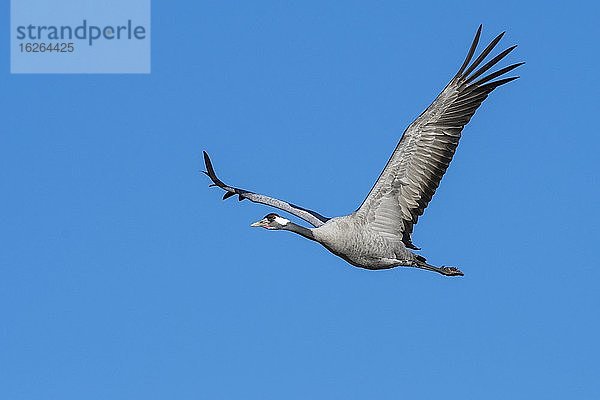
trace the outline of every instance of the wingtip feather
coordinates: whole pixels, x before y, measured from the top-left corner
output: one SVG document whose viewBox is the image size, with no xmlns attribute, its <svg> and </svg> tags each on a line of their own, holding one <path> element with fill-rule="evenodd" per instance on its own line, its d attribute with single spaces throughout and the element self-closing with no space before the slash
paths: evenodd
<svg viewBox="0 0 600 400">
<path fill-rule="evenodd" d="M 213 168 L 212 163 L 208 154 L 206 151 L 203 151 L 203 155 L 205 164 L 207 171 L 206 173 L 211 179 L 216 178 L 216 175 Z"/>
<path fill-rule="evenodd" d="M 463 83 L 467 84 L 473 81 L 486 72 L 495 65 L 507 56 L 511 52 L 516 48 L 516 45 L 508 48 L 501 52 L 484 65 L 477 70 L 468 77 L 466 79 Z"/>
<path fill-rule="evenodd" d="M 465 77 L 468 76 L 472 71 L 480 65 L 480 64 L 495 47 L 503 37 L 505 32 L 502 32 L 494 38 L 469 67 L 461 74 Z"/>
<path fill-rule="evenodd" d="M 463 63 L 456 74 L 455 77 L 459 77 L 467 67 L 471 60 L 476 50 L 481 35 L 482 29 L 482 24 L 480 24 L 477 30 L 474 38 L 470 47 L 467 55 Z"/>
<path fill-rule="evenodd" d="M 524 64 L 524 62 L 520 62 L 520 63 L 513 64 L 503 68 L 484 77 L 473 83 L 472 84 L 473 87 L 480 87 L 487 82 L 513 70 L 514 69 Z"/>
</svg>

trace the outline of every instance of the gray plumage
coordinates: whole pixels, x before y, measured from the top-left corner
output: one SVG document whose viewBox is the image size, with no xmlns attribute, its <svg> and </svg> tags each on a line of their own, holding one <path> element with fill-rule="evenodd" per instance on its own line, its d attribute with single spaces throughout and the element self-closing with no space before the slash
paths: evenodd
<svg viewBox="0 0 600 400">
<path fill-rule="evenodd" d="M 273 230 L 288 230 L 318 242 L 330 251 L 356 266 L 369 269 L 384 269 L 400 266 L 416 267 L 451 276 L 464 274 L 455 267 L 436 267 L 426 263 L 424 258 L 408 249 L 418 249 L 412 242 L 413 228 L 432 198 L 457 148 L 463 129 L 480 105 L 495 88 L 519 77 L 511 77 L 494 80 L 524 63 L 513 64 L 482 77 L 485 73 L 513 50 L 516 46 L 509 47 L 480 67 L 481 64 L 501 39 L 505 32 L 499 35 L 472 61 L 481 33 L 480 25 L 466 58 L 457 73 L 428 108 L 407 128 L 375 184 L 359 208 L 352 214 L 330 219 L 312 211 L 281 200 L 226 185 L 216 175 L 208 154 L 204 152 L 207 174 L 213 182 L 212 186 L 217 186 L 225 190 L 224 199 L 238 194 L 239 201 L 245 199 L 274 207 L 290 213 L 310 223 L 315 228 L 305 228 L 272 213 L 253 225 Z"/>
</svg>

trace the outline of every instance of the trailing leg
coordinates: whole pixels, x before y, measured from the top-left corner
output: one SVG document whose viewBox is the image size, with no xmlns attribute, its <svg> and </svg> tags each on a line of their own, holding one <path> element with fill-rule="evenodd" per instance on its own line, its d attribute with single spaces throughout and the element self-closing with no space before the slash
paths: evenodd
<svg viewBox="0 0 600 400">
<path fill-rule="evenodd" d="M 425 261 L 417 260 L 413 260 L 412 266 L 423 269 L 436 272 L 446 276 L 465 276 L 458 268 L 454 267 L 444 266 L 438 267 L 427 264 Z"/>
</svg>

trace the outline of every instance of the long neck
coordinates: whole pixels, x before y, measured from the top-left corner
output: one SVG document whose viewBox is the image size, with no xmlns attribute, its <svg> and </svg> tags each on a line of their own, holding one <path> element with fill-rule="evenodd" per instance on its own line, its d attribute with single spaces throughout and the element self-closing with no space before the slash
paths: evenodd
<svg viewBox="0 0 600 400">
<path fill-rule="evenodd" d="M 299 234 L 308 239 L 312 240 L 316 240 L 313 234 L 312 230 L 296 224 L 290 221 L 285 225 L 281 228 L 281 229 L 290 231 Z"/>
</svg>

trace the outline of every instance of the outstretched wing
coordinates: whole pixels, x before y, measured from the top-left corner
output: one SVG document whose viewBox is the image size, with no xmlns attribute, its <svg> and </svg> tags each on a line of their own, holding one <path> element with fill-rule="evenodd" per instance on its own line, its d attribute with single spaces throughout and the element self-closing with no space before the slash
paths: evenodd
<svg viewBox="0 0 600 400">
<path fill-rule="evenodd" d="M 216 177 L 215 172 L 208 154 L 205 151 L 203 152 L 205 164 L 207 171 L 202 171 L 214 182 L 209 186 L 216 186 L 226 191 L 223 197 L 224 200 L 237 194 L 239 201 L 247 199 L 253 202 L 268 205 L 280 209 L 296 216 L 306 221 L 315 227 L 319 227 L 330 219 L 315 212 L 275 198 L 255 193 L 242 189 L 229 186 Z"/>
<path fill-rule="evenodd" d="M 365 220 L 371 228 L 392 239 L 400 237 L 407 247 L 417 249 L 412 243 L 411 236 L 413 228 L 429 203 L 454 155 L 463 129 L 480 105 L 494 89 L 519 77 L 510 77 L 492 81 L 524 63 L 519 63 L 511 65 L 478 79 L 513 50 L 516 46 L 508 48 L 477 69 L 503 36 L 504 32 L 497 36 L 471 64 L 480 37 L 482 26 L 480 25 L 464 62 L 455 76 L 434 101 L 406 130 L 388 162 L 369 194 L 357 211 L 357 215 Z"/>
</svg>

